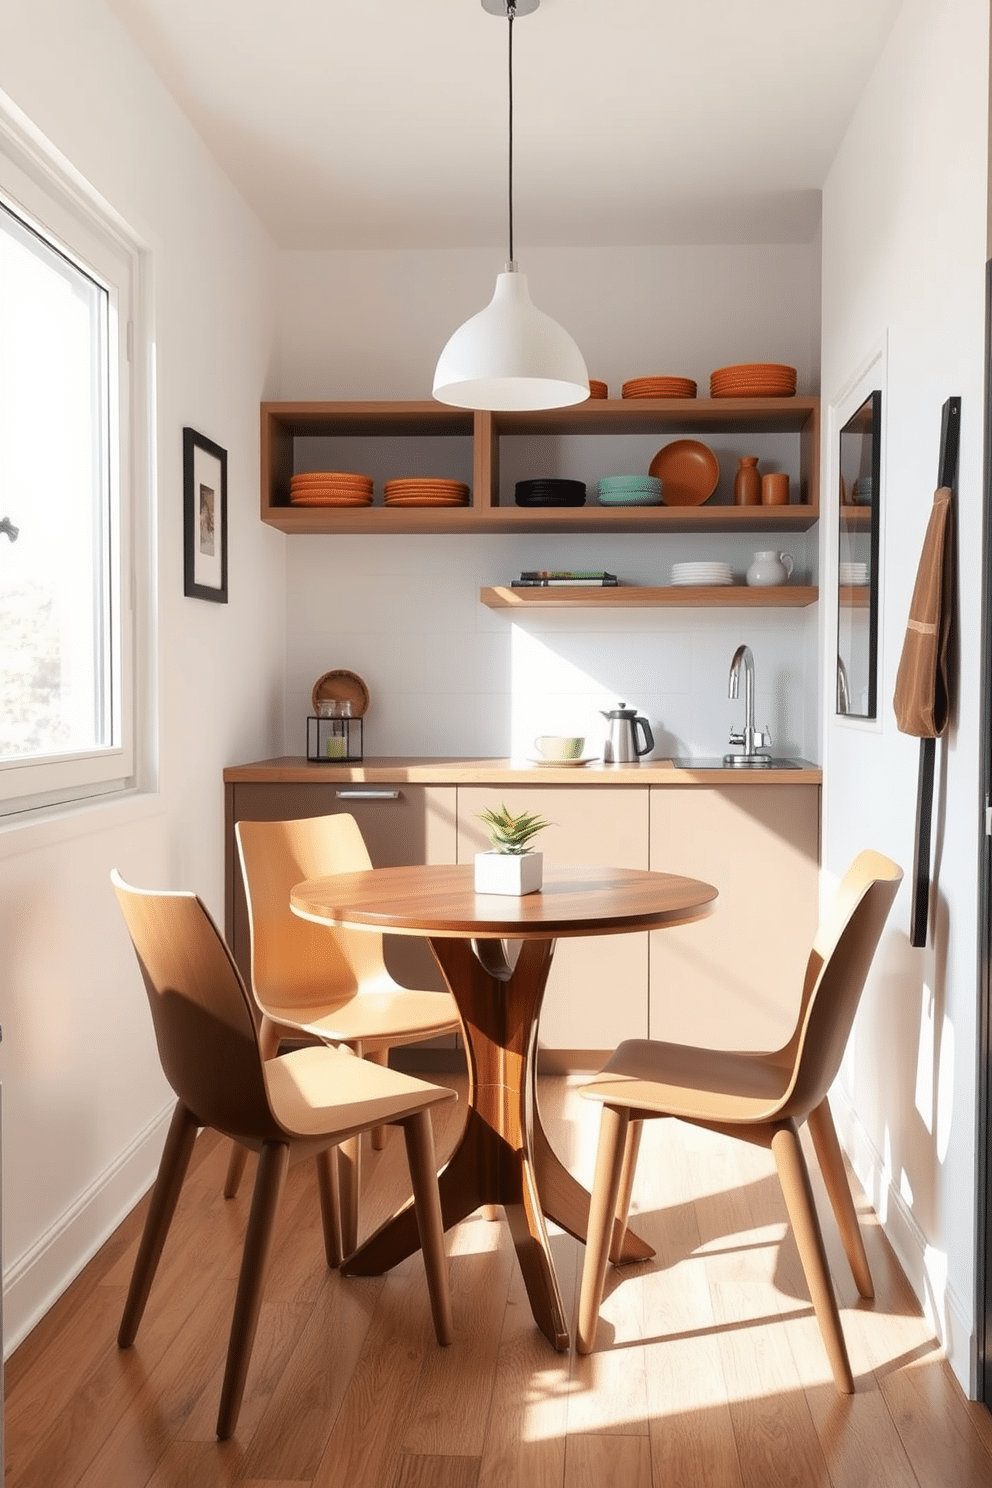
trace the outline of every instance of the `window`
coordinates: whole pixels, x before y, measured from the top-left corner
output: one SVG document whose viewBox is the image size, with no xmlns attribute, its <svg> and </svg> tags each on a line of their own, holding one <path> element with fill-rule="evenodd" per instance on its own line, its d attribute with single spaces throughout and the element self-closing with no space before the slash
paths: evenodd
<svg viewBox="0 0 992 1488">
<path fill-rule="evenodd" d="M 75 187 L 61 189 L 53 171 L 18 157 L 0 114 L 0 528 L 0 637 L 0 814 L 126 789 L 134 783 L 133 618 L 130 605 L 130 477 L 130 374 L 127 346 L 136 255 Z"/>
</svg>

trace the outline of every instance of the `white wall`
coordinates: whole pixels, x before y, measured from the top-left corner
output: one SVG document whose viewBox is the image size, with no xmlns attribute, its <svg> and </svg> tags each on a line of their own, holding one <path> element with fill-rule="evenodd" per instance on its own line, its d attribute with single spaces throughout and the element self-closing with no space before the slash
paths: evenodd
<svg viewBox="0 0 992 1488">
<path fill-rule="evenodd" d="M 823 856 L 826 889 L 861 845 L 874 845 L 912 871 L 918 742 L 898 733 L 890 705 L 905 623 L 937 473 L 941 405 L 950 394 L 963 398 L 959 488 L 960 672 L 956 718 L 938 751 L 937 868 L 930 949 L 915 951 L 908 942 L 909 891 L 903 884 L 857 1026 L 837 1100 L 849 1149 L 917 1290 L 927 1304 L 962 1385 L 970 1386 L 974 1274 L 975 1094 L 980 615 L 989 15 L 985 0 L 906 1 L 825 184 L 823 226 L 822 391 L 825 410 L 876 349 L 883 349 L 884 407 L 880 682 L 877 726 L 838 720 L 833 714 L 831 668 L 824 667 L 825 767 Z M 836 483 L 826 479 L 823 571 L 835 563 Z M 837 609 L 824 605 L 825 659 L 832 653 Z"/>
<path fill-rule="evenodd" d="M 223 915 L 222 769 L 227 763 L 274 752 L 282 744 L 284 611 L 283 538 L 258 522 L 258 401 L 273 391 L 268 363 L 273 337 L 273 251 L 268 239 L 101 0 L 10 0 L 0 13 L 0 87 L 144 240 L 150 270 L 154 381 L 151 469 L 139 474 L 138 500 L 151 510 L 152 584 L 157 590 L 157 628 L 142 664 L 142 679 L 160 685 L 150 741 L 161 787 L 129 803 L 103 806 L 0 829 L 0 870 L 5 1308 L 7 1346 L 20 1338 L 148 1184 L 161 1149 L 159 1123 L 170 1099 L 160 1073 L 140 979 L 107 878 L 112 865 L 140 883 L 197 888 L 218 917 Z M 230 603 L 224 606 L 183 598 L 182 515 L 182 427 L 192 425 L 228 450 Z"/>
<path fill-rule="evenodd" d="M 736 645 L 747 640 L 756 656 L 758 724 L 770 723 L 777 747 L 818 759 L 816 611 L 688 611 L 559 612 L 513 621 L 478 604 L 480 586 L 510 581 L 522 567 L 575 566 L 608 568 L 630 582 L 668 583 L 671 562 L 693 557 L 724 558 L 742 574 L 753 556 L 756 540 L 725 535 L 635 538 L 597 537 L 292 538 L 288 543 L 286 750 L 302 751 L 311 684 L 329 666 L 351 666 L 368 681 L 373 701 L 365 724 L 367 754 L 525 754 L 537 732 L 577 730 L 599 751 L 603 724 L 598 711 L 623 701 L 649 716 L 661 752 L 722 754 L 743 706 L 727 700 L 727 673 Z M 608 381 L 615 397 L 627 378 L 658 372 L 692 376 L 705 396 L 711 369 L 747 359 L 784 362 L 798 367 L 800 392 L 818 392 L 819 242 L 792 246 L 521 251 L 534 302 L 569 328 L 583 350 L 591 376 Z M 479 252 L 289 253 L 280 256 L 278 395 L 284 398 L 428 398 L 437 354 L 454 328 L 490 298 L 500 253 Z M 611 468 L 595 469 L 595 459 L 616 459 L 615 469 L 644 468 L 661 439 L 639 452 L 642 465 L 585 450 L 576 469 L 521 468 L 518 476 L 562 473 L 592 480 Z M 816 583 L 816 534 L 782 538 L 799 571 Z M 722 453 L 722 481 L 729 486 L 737 466 L 734 439 Z"/>
</svg>

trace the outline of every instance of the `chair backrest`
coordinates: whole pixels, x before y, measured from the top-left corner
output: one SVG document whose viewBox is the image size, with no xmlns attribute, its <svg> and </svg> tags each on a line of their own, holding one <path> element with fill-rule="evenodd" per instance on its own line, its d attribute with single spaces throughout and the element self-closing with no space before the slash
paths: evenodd
<svg viewBox="0 0 992 1488">
<path fill-rule="evenodd" d="M 837 1076 L 873 957 L 903 875 L 899 866 L 881 854 L 868 849 L 859 854 L 846 872 L 816 934 L 808 962 L 797 1029 L 789 1046 L 794 1062 L 790 1091 L 780 1114 L 801 1119 L 822 1101 Z"/>
<path fill-rule="evenodd" d="M 343 813 L 288 821 L 239 821 L 235 829 L 247 901 L 251 946 L 252 992 L 261 1011 L 276 1019 L 292 1010 L 331 1009 L 354 996 L 361 986 L 392 985 L 383 959 L 382 938 L 377 932 L 352 931 L 319 925 L 296 916 L 290 908 L 290 891 L 303 880 L 368 869 L 373 866 L 355 817 Z"/>
<path fill-rule="evenodd" d="M 203 1125 L 232 1135 L 261 1141 L 280 1135 L 267 1098 L 256 1031 L 249 994 L 219 930 L 199 898 L 191 892 L 153 891 L 131 887 L 114 869 L 111 879 L 136 953 L 148 997 L 162 1068 L 176 1095 Z"/>
</svg>

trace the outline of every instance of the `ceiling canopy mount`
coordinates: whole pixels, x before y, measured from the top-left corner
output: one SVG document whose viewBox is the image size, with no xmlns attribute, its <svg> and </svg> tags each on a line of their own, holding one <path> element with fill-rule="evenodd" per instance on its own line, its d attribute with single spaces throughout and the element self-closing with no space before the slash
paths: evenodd
<svg viewBox="0 0 992 1488">
<path fill-rule="evenodd" d="M 506 19 L 511 0 L 481 0 L 482 8 L 488 13 Z M 515 0 L 514 9 L 516 18 L 532 13 L 539 7 L 540 0 Z"/>
</svg>

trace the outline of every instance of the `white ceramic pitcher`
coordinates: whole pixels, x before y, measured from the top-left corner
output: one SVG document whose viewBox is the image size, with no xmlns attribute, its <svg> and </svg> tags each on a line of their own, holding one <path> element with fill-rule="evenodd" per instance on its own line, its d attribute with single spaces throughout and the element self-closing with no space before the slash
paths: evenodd
<svg viewBox="0 0 992 1488">
<path fill-rule="evenodd" d="M 747 584 L 751 586 L 773 586 L 785 584 L 793 572 L 793 558 L 787 553 L 767 550 L 755 552 L 753 561 L 746 574 Z"/>
</svg>

